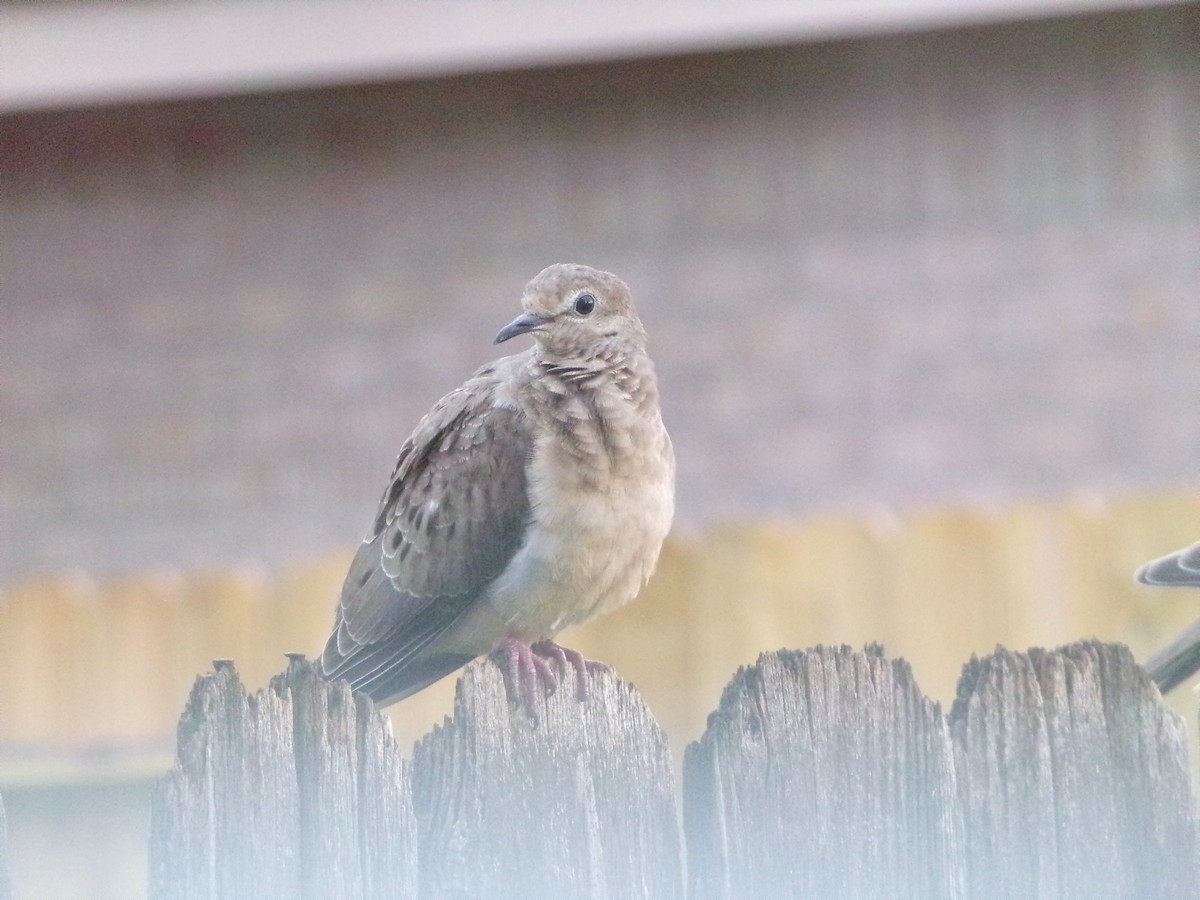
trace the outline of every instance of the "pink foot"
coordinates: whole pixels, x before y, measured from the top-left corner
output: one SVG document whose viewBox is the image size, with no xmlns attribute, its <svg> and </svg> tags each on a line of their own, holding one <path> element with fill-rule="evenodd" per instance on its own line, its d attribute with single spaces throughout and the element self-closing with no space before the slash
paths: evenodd
<svg viewBox="0 0 1200 900">
<path fill-rule="evenodd" d="M 506 689 L 510 702 L 533 709 L 539 687 L 547 694 L 557 687 L 558 679 L 546 659 L 534 652 L 529 645 L 514 638 L 507 638 L 499 644 L 493 654 L 501 665 L 504 674 Z"/>
<path fill-rule="evenodd" d="M 586 700 L 590 694 L 589 676 L 591 672 L 608 669 L 607 664 L 585 658 L 579 651 L 567 648 L 547 639 L 533 644 L 530 649 L 536 656 L 543 659 L 554 659 L 558 664 L 560 670 L 564 675 L 569 667 L 574 670 L 576 678 L 576 693 L 579 700 Z"/>
</svg>

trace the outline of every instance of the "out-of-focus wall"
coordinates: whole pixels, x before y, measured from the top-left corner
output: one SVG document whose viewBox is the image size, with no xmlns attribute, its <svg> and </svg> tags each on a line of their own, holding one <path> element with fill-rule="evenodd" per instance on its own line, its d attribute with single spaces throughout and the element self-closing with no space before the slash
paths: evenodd
<svg viewBox="0 0 1200 900">
<path fill-rule="evenodd" d="M 680 521 L 851 506 L 992 498 L 1197 481 L 1200 368 L 1200 8 L 1188 5 L 1143 12 L 643 62 L 509 73 L 319 92 L 8 116 L 0 120 L 0 334 L 0 587 L 72 566 L 93 572 L 260 561 L 286 565 L 352 542 L 366 526 L 398 445 L 431 402 L 494 352 L 489 339 L 513 315 L 523 282 L 550 261 L 573 259 L 617 270 L 634 286 L 650 331 L 679 458 Z"/>
</svg>

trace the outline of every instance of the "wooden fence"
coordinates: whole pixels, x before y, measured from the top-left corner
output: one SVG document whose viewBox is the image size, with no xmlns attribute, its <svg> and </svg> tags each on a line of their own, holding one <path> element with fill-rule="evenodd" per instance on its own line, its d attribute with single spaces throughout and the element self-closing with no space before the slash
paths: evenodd
<svg viewBox="0 0 1200 900">
<path fill-rule="evenodd" d="M 702 737 L 687 748 L 678 795 L 667 740 L 635 688 L 608 672 L 597 674 L 589 701 L 560 690 L 530 711 L 508 705 L 500 672 L 489 662 L 470 666 L 458 685 L 453 715 L 420 741 L 410 763 L 404 760 L 387 722 L 365 699 L 323 682 L 299 659 L 265 689 L 248 697 L 231 665 L 198 680 L 179 727 L 177 761 L 155 797 L 151 841 L 151 897 L 160 900 L 220 898 L 788 898 L 990 898 L 1194 900 L 1200 895 L 1200 848 L 1184 727 L 1122 646 L 1088 641 L 1054 651 L 998 652 L 967 664 L 949 715 L 917 688 L 907 663 L 845 648 L 767 654 L 732 678 Z"/>
<path fill-rule="evenodd" d="M 1149 590 L 1131 581 L 1137 564 L 1195 540 L 1200 493 L 1179 491 L 1101 501 L 1090 497 L 1004 507 L 925 509 L 898 515 L 879 512 L 724 525 L 701 533 L 679 529 L 670 538 L 657 574 L 637 603 L 564 636 L 565 642 L 609 663 L 635 684 L 665 730 L 674 759 L 681 760 L 687 741 L 700 735 L 730 673 L 768 647 L 877 642 L 908 661 L 925 694 L 950 704 L 963 659 L 1004 646 L 1057 645 L 1088 636 L 1127 644 L 1141 660 L 1198 616 L 1196 592 Z M 239 675 L 252 690 L 269 682 L 284 651 L 317 651 L 324 638 L 348 557 L 341 554 L 274 573 L 251 567 L 216 573 L 146 573 L 102 580 L 76 574 L 4 589 L 0 598 L 0 732 L 0 790 L 8 799 L 12 883 L 19 896 L 47 900 L 144 896 L 147 850 L 142 835 L 151 782 L 172 764 L 174 726 L 197 673 L 215 657 L 236 657 Z M 454 708 L 454 679 L 448 679 L 387 710 L 398 744 L 406 749 Z M 1184 687 L 1167 698 L 1173 709 L 1195 722 L 1195 696 Z M 89 851 L 59 865 L 62 847 L 85 841 Z"/>
<path fill-rule="evenodd" d="M 9 873 L 7 847 L 8 841 L 7 837 L 6 816 L 2 798 L 0 798 L 0 900 L 11 900 L 12 893 Z"/>
<path fill-rule="evenodd" d="M 724 525 L 702 533 L 678 530 L 669 540 L 657 573 L 638 602 L 564 637 L 569 644 L 614 665 L 641 689 L 679 749 L 702 729 L 730 671 L 753 660 L 764 647 L 878 642 L 910 661 L 925 692 L 949 702 L 963 659 L 1004 646 L 1058 645 L 1086 636 L 1126 643 L 1141 659 L 1196 618 L 1198 609 L 1193 593 L 1152 590 L 1133 584 L 1131 573 L 1141 562 L 1193 541 L 1200 518 L 1200 493 L 1178 491 L 1105 501 L 1090 498 L 989 508 L 922 509 L 900 516 L 879 512 Z M 76 575 L 9 588 L 0 595 L 0 683 L 21 686 L 0 699 L 0 787 L 86 779 L 84 759 L 102 759 L 107 778 L 122 757 L 152 750 L 139 771 L 153 775 L 169 762 L 173 724 L 195 677 L 215 657 L 234 657 L 247 686 L 265 686 L 286 651 L 316 652 L 323 643 L 348 557 L 340 554 L 273 573 L 251 567 L 208 574 L 154 573 L 102 580 Z M 400 741 L 413 742 L 452 708 L 452 678 L 388 710 Z"/>
</svg>

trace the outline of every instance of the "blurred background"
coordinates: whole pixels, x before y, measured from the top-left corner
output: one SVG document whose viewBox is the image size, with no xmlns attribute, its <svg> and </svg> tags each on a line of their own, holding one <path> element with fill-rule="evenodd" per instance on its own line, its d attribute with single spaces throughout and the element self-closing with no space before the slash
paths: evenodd
<svg viewBox="0 0 1200 900">
<path fill-rule="evenodd" d="M 283 651 L 319 652 L 350 554 L 369 523 L 398 447 L 428 406 L 496 352 L 490 338 L 513 317 L 524 282 L 549 262 L 579 261 L 618 272 L 633 288 L 649 332 L 679 463 L 677 528 L 641 601 L 565 638 L 640 686 L 677 751 L 699 735 L 733 669 L 779 646 L 876 642 L 911 661 L 924 690 L 947 707 L 970 654 L 1099 637 L 1148 653 L 1200 614 L 1200 596 L 1134 587 L 1136 565 L 1200 538 L 1200 5 L 1102 0 L 623 2 L 281 0 L 57 3 L 0 1 L 0 789 L 6 810 L 15 897 L 134 898 L 144 895 L 146 818 L 153 782 L 171 763 L 174 726 L 195 677 L 230 656 L 252 689 L 283 668 Z M 410 743 L 450 709 L 453 678 L 389 710 L 399 735 Z M 1195 735 L 1195 693 L 1187 684 L 1170 698 Z"/>
</svg>

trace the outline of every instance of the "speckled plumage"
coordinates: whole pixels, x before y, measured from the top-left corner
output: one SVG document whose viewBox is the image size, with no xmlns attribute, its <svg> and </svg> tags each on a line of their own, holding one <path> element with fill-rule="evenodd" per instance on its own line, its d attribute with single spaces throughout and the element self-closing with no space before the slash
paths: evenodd
<svg viewBox="0 0 1200 900">
<path fill-rule="evenodd" d="M 403 446 L 372 527 L 350 567 L 321 664 L 327 678 L 344 678 L 382 704 L 403 698 L 502 644 L 524 647 L 632 600 L 653 570 L 673 513 L 674 457 L 662 422 L 653 367 L 645 348 L 646 336 L 623 281 L 585 266 L 560 264 L 545 269 L 527 285 L 521 302 L 525 313 L 498 334 L 497 342 L 528 332 L 536 339 L 531 349 L 485 366 L 433 407 Z"/>
</svg>

